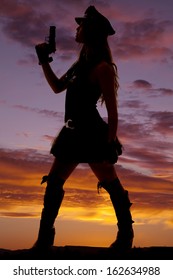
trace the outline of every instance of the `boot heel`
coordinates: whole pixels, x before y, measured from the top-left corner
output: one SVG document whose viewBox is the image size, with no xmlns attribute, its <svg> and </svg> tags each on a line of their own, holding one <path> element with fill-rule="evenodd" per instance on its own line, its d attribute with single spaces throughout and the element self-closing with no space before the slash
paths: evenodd
<svg viewBox="0 0 173 280">
<path fill-rule="evenodd" d="M 55 234 L 55 228 L 53 227 L 54 228 L 47 230 L 48 229 L 43 229 L 39 232 L 42 234 L 39 234 L 37 241 L 35 243 L 32 248 L 34 249 L 45 250 L 51 248 L 53 246 Z"/>
<path fill-rule="evenodd" d="M 45 191 L 44 200 L 44 206 L 42 210 L 40 224 L 40 226 L 37 240 L 33 247 L 34 248 L 40 249 L 42 250 L 50 248 L 51 248 L 52 244 L 53 246 L 55 233 L 54 223 L 59 211 L 64 195 L 63 185 L 65 181 L 63 179 L 59 178 L 59 183 L 57 179 L 56 182 L 56 186 L 53 182 L 53 176 L 48 175 L 50 176 L 43 176 L 42 182 L 40 183 L 44 183 L 47 182 L 47 186 Z"/>
<path fill-rule="evenodd" d="M 133 228 L 131 228 L 131 229 L 123 233 L 120 231 L 118 231 L 116 240 L 110 245 L 110 248 L 112 248 L 119 251 L 124 252 L 130 250 L 132 247 L 134 235 Z"/>
<path fill-rule="evenodd" d="M 111 245 L 110 247 L 121 251 L 125 251 L 131 249 L 132 247 L 133 240 L 134 236 L 132 225 L 134 222 L 131 215 L 130 208 L 132 204 L 129 199 L 128 195 L 128 191 L 124 190 L 124 189 L 120 182 L 118 178 L 115 179 L 115 180 L 110 183 L 100 182 L 98 184 L 98 190 L 101 186 L 102 187 L 109 193 L 110 197 L 118 222 L 118 231 L 116 239 Z"/>
</svg>

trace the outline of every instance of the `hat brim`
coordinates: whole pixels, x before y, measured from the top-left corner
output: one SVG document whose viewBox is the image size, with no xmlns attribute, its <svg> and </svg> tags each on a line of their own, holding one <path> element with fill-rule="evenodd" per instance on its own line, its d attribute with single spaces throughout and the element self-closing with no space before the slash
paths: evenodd
<svg viewBox="0 0 173 280">
<path fill-rule="evenodd" d="M 75 20 L 78 25 L 79 25 L 86 19 L 83 17 L 75 17 Z"/>
<path fill-rule="evenodd" d="M 107 22 L 107 35 L 114 35 L 116 32 L 112 27 L 109 21 L 105 18 Z M 87 20 L 87 18 L 85 17 L 75 17 L 75 20 L 78 25 L 82 24 L 83 22 Z"/>
</svg>

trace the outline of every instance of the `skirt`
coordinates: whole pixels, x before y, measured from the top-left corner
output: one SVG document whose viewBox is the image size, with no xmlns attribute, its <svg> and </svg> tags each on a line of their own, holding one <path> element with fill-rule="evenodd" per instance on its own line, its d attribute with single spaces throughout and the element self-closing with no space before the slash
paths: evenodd
<svg viewBox="0 0 173 280">
<path fill-rule="evenodd" d="M 65 126 L 63 127 L 55 139 L 52 145 L 50 152 L 52 154 L 59 160 L 65 162 L 87 163 L 96 162 L 101 162 L 112 159 L 114 164 L 118 158 L 116 149 L 110 150 L 108 143 L 108 124 L 102 120 L 96 124 L 91 124 L 88 126 L 70 128 Z"/>
</svg>

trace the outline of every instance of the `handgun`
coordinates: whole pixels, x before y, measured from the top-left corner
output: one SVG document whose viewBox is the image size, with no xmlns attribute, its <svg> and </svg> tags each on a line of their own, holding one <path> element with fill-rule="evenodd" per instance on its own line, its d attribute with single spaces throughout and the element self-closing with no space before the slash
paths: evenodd
<svg viewBox="0 0 173 280">
<path fill-rule="evenodd" d="M 53 53 L 55 53 L 56 49 L 56 39 L 55 41 L 56 35 L 56 27 L 54 26 L 50 26 L 49 31 L 49 35 L 46 39 L 48 46 L 48 53 L 49 55 Z M 49 57 L 49 62 L 52 62 L 53 60 L 53 58 L 51 57 Z"/>
</svg>

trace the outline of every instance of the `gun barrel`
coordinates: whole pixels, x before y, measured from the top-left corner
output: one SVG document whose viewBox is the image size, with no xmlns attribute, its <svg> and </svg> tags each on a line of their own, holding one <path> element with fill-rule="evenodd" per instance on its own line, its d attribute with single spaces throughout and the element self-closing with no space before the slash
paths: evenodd
<svg viewBox="0 0 173 280">
<path fill-rule="evenodd" d="M 54 52 L 53 53 L 56 51 L 56 40 L 55 42 L 56 34 L 56 26 L 50 26 L 49 33 L 49 47 L 50 53 Z"/>
</svg>

